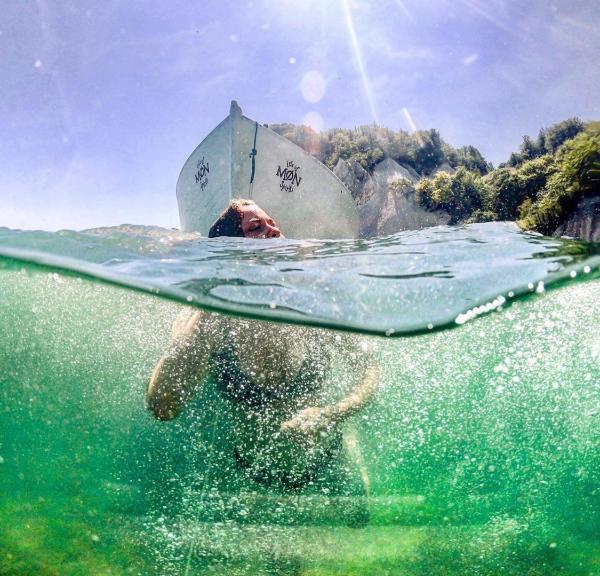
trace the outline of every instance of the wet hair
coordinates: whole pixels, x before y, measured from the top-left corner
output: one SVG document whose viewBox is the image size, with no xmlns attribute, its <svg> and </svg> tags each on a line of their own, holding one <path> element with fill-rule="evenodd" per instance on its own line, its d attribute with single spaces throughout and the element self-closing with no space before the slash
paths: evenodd
<svg viewBox="0 0 600 576">
<path fill-rule="evenodd" d="M 242 207 L 250 205 L 255 205 L 255 202 L 247 199 L 233 199 L 212 225 L 207 236 L 213 238 L 221 236 L 238 237 L 244 237 L 242 226 Z"/>
</svg>

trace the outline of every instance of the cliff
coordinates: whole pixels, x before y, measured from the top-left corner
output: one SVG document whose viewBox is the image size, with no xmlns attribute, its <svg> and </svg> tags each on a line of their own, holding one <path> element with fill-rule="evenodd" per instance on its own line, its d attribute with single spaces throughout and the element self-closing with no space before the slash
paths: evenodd
<svg viewBox="0 0 600 576">
<path fill-rule="evenodd" d="M 351 129 L 331 129 L 318 133 L 307 127 L 290 124 L 271 125 L 272 129 L 294 142 L 332 169 L 351 191 L 360 213 L 360 232 L 363 237 L 440 224 L 514 220 L 525 229 L 547 234 L 564 234 L 588 240 L 598 240 L 598 201 L 593 199 L 600 197 L 600 122 L 584 122 L 578 118 L 569 118 L 539 131 L 537 138 L 525 136 L 519 150 L 510 155 L 509 160 L 495 169 L 474 146 L 451 147 L 435 129 L 412 132 L 394 131 L 375 124 Z"/>
<path fill-rule="evenodd" d="M 429 211 L 419 206 L 415 198 L 414 184 L 421 178 L 413 168 L 399 164 L 389 157 L 376 165 L 371 175 L 356 161 L 339 160 L 334 169 L 334 173 L 344 182 L 351 192 L 358 206 L 360 223 L 360 237 L 388 235 L 404 230 L 413 230 L 448 223 L 450 217 L 442 211 Z"/>
<path fill-rule="evenodd" d="M 584 240 L 590 242 L 600 242 L 600 196 L 595 196 L 590 198 L 584 198 L 578 205 L 567 221 L 556 229 L 553 236 L 567 236 Z"/>
</svg>

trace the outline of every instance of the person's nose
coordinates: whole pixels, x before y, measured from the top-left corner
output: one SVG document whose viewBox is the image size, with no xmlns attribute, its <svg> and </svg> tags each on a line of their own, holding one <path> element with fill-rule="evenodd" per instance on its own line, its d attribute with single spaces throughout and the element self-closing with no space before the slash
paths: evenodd
<svg viewBox="0 0 600 576">
<path fill-rule="evenodd" d="M 265 235 L 268 238 L 278 238 L 282 236 L 281 232 L 277 226 L 273 225 L 267 224 L 267 231 Z"/>
</svg>

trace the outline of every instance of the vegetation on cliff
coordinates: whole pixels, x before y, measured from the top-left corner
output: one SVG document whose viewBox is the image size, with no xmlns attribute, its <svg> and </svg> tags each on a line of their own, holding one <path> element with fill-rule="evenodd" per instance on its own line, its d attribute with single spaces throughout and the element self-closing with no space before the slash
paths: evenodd
<svg viewBox="0 0 600 576">
<path fill-rule="evenodd" d="M 527 229 L 534 229 L 546 234 L 549 234 L 564 222 L 577 205 L 585 196 L 600 195 L 600 129 L 590 129 L 579 134 L 559 147 L 554 158 L 552 173 L 548 175 L 546 185 L 540 189 L 534 198 L 527 198 L 520 207 L 520 224 Z"/>
<path fill-rule="evenodd" d="M 470 170 L 483 174 L 487 173 L 492 167 L 475 147 L 467 146 L 456 149 L 445 143 L 436 129 L 424 130 L 411 133 L 404 131 L 394 131 L 376 124 L 358 127 L 353 129 L 332 129 L 319 133 L 306 126 L 285 123 L 268 125 L 271 129 L 290 140 L 318 159 L 332 170 L 340 159 L 358 162 L 365 169 L 371 171 L 379 162 L 388 157 L 403 165 L 411 167 L 420 174 L 427 175 L 440 165 L 446 161 L 452 168 L 463 166 Z"/>
<path fill-rule="evenodd" d="M 525 137 L 520 152 L 511 156 L 512 161 L 483 176 L 461 168 L 451 175 L 440 171 L 433 179 L 423 179 L 416 185 L 415 194 L 420 204 L 429 209 L 444 209 L 450 214 L 452 223 L 500 220 L 516 220 L 523 228 L 550 234 L 568 218 L 583 197 L 600 194 L 600 131 L 596 125 L 591 124 L 571 137 L 571 133 L 562 129 L 574 126 L 575 121 L 567 121 L 539 133 L 553 135 L 550 146 L 541 154 L 528 154 L 530 138 Z M 557 133 L 562 133 L 563 138 L 556 137 Z"/>
<path fill-rule="evenodd" d="M 567 219 L 582 198 L 600 194 L 600 123 L 583 123 L 579 118 L 571 118 L 541 130 L 535 140 L 525 135 L 519 150 L 511 155 L 507 162 L 494 169 L 474 146 L 467 146 L 456 149 L 447 144 L 436 130 L 419 131 L 411 134 L 374 125 L 351 129 L 332 129 L 318 134 L 308 127 L 289 124 L 271 125 L 272 129 L 299 145 L 332 169 L 340 159 L 357 162 L 369 172 L 386 156 L 415 170 L 424 177 L 414 187 L 415 199 L 427 210 L 444 210 L 450 215 L 452 224 L 501 220 L 516 220 L 524 228 L 550 234 Z M 453 172 L 438 169 L 443 164 Z"/>
</svg>

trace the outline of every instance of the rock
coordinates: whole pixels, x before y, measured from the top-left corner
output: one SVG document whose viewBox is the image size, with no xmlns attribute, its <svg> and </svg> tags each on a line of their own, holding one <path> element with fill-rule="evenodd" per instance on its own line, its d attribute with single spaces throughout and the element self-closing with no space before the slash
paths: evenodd
<svg viewBox="0 0 600 576">
<path fill-rule="evenodd" d="M 410 166 L 402 164 L 398 164 L 404 168 L 411 174 L 413 182 L 415 183 L 422 179 L 423 176 L 418 173 L 415 169 Z"/>
<path fill-rule="evenodd" d="M 419 206 L 415 199 L 414 187 L 406 178 L 392 182 L 385 187 L 380 187 L 364 205 L 358 207 L 359 211 L 360 230 L 358 235 L 365 237 L 388 235 L 404 230 L 415 230 L 447 223 L 450 219 L 449 215 L 441 211 L 431 212 L 426 210 Z"/>
<path fill-rule="evenodd" d="M 433 170 L 429 176 L 431 178 L 433 178 L 437 173 L 442 172 L 446 172 L 451 175 L 455 173 L 456 171 L 455 169 L 450 166 L 447 162 L 444 162 Z"/>
<path fill-rule="evenodd" d="M 420 180 L 419 174 L 413 169 L 402 165 L 390 158 L 387 158 L 375 166 L 372 177 L 376 180 L 377 184 L 382 185 L 404 178 L 414 184 Z"/>
<path fill-rule="evenodd" d="M 343 159 L 339 159 L 333 171 L 333 172 L 346 186 L 350 191 L 355 201 L 359 205 L 364 203 L 373 192 L 373 183 L 369 174 L 360 163 L 354 160 L 349 161 Z"/>
<path fill-rule="evenodd" d="M 581 200 L 573 213 L 566 222 L 557 228 L 553 235 L 557 237 L 560 236 L 567 236 L 591 242 L 596 242 L 600 241 L 600 196 L 594 196 Z"/>
<path fill-rule="evenodd" d="M 414 183 L 418 182 L 422 177 L 411 167 L 402 165 L 396 162 L 392 158 L 388 158 L 377 164 L 372 174 L 365 170 L 360 163 L 354 160 L 349 161 L 340 159 L 332 172 L 347 186 L 356 202 L 359 206 L 366 203 L 379 187 L 387 187 L 388 183 L 404 178 Z"/>
<path fill-rule="evenodd" d="M 371 175 L 356 161 L 339 160 L 333 172 L 349 188 L 358 207 L 360 224 L 360 237 L 367 237 L 392 234 L 402 230 L 410 230 L 447 223 L 450 216 L 442 212 L 431 212 L 424 209 L 417 204 L 414 193 L 414 184 L 422 178 L 412 167 L 401 165 L 389 157 L 375 166 Z"/>
<path fill-rule="evenodd" d="M 449 215 L 441 212 L 431 212 L 424 209 L 415 201 L 414 184 L 421 178 L 416 172 L 388 158 L 376 166 L 371 177 L 374 183 L 374 191 L 363 205 L 359 207 L 360 237 L 387 235 L 404 230 L 413 230 L 441 224 L 446 224 L 449 220 Z"/>
</svg>

